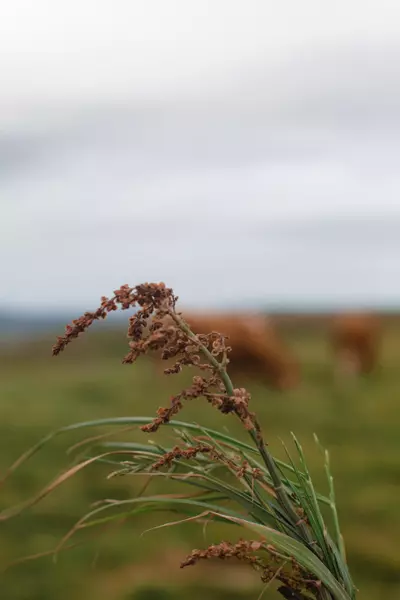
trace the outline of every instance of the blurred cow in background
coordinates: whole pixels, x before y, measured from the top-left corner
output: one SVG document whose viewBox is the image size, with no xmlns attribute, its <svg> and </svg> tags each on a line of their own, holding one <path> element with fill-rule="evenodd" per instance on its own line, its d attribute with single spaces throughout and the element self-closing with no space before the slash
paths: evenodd
<svg viewBox="0 0 400 600">
<path fill-rule="evenodd" d="M 299 381 L 299 366 L 283 343 L 279 338 L 275 329 L 263 315 L 232 314 L 208 314 L 190 313 L 183 311 L 182 315 L 195 334 L 207 334 L 213 332 L 217 332 L 228 337 L 227 344 L 233 350 L 228 354 L 229 362 L 228 371 L 234 379 L 236 375 L 252 376 L 264 381 L 273 388 L 283 390 L 295 387 Z"/>
<path fill-rule="evenodd" d="M 360 313 L 341 314 L 334 318 L 332 326 L 332 341 L 338 369 L 341 373 L 357 375 L 371 373 L 378 364 L 380 341 L 380 325 L 378 317 L 372 314 Z"/>
</svg>

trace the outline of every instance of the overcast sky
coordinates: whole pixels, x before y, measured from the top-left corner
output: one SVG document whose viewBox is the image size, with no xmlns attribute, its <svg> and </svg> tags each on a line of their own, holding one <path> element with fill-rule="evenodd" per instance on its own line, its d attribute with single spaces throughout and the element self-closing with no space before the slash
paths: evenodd
<svg viewBox="0 0 400 600">
<path fill-rule="evenodd" d="M 29 310 L 86 309 L 96 305 L 98 298 L 122 284 L 161 279 L 174 287 L 184 303 L 192 306 L 331 304 L 400 304 L 400 2 L 350 0 L 328 4 L 320 1 L 150 0 L 11 1 L 0 4 L 0 242 L 1 264 L 0 308 L 24 307 Z"/>
</svg>

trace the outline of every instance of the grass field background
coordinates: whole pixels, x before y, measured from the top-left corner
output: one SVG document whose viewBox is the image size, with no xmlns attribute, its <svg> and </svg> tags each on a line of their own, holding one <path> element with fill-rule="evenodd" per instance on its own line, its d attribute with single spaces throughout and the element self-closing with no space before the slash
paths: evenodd
<svg viewBox="0 0 400 600">
<path fill-rule="evenodd" d="M 300 438 L 318 484 L 326 492 L 322 459 L 313 442 L 313 432 L 317 433 L 323 445 L 330 450 L 340 516 L 351 569 L 360 591 L 360 600 L 394 600 L 400 596 L 400 320 L 392 317 L 385 324 L 381 364 L 375 375 L 357 382 L 335 382 L 325 327 L 320 321 L 293 319 L 280 322 L 281 331 L 302 364 L 302 383 L 299 389 L 283 394 L 270 391 L 256 381 L 235 383 L 247 385 L 252 394 L 253 410 L 257 410 L 272 451 L 283 458 L 281 439 L 290 444 L 291 429 Z M 209 563 L 181 571 L 178 563 L 192 549 L 225 539 L 236 540 L 240 533 L 236 528 L 210 524 L 206 527 L 192 523 L 142 534 L 144 530 L 164 520 L 175 520 L 177 515 L 162 514 L 135 518 L 101 532 L 93 530 L 84 538 L 87 542 L 60 554 L 56 562 L 50 556 L 9 567 L 1 576 L 1 600 L 168 600 L 214 598 L 224 600 L 257 599 L 263 587 L 256 574 L 235 562 Z M 52 337 L 2 344 L 0 360 L 0 464 L 2 472 L 24 451 L 52 429 L 80 420 L 119 416 L 153 415 L 158 406 L 166 404 L 171 393 L 180 389 L 188 377 L 160 378 L 149 359 L 132 366 L 120 364 L 127 343 L 122 329 L 98 328 L 75 342 L 58 358 L 51 358 Z M 51 550 L 68 530 L 89 508 L 92 503 L 103 498 L 129 498 L 144 484 L 132 476 L 107 480 L 109 469 L 106 465 L 93 465 L 67 482 L 39 504 L 18 517 L 0 523 L 0 565 L 5 566 L 24 556 Z M 8 508 L 35 494 L 72 460 L 65 451 L 82 437 L 82 433 L 57 438 L 14 474 L 1 489 L 0 507 Z M 182 420 L 194 419 L 215 427 L 227 427 L 231 432 L 246 436 L 231 417 L 224 417 L 201 401 L 196 401 L 181 414 Z M 149 436 L 138 431 L 122 432 L 118 439 L 148 440 Z M 164 430 L 156 439 L 171 442 L 173 430 Z M 263 598 L 274 598 L 274 590 L 267 590 Z M 89 430 L 85 435 L 94 435 L 105 430 Z"/>
</svg>

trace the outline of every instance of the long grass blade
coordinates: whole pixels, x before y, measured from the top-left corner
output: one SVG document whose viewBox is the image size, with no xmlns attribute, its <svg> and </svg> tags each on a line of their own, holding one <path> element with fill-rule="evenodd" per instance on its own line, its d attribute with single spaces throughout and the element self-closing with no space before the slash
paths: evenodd
<svg viewBox="0 0 400 600">
<path fill-rule="evenodd" d="M 297 448 L 304 473 L 305 485 L 311 499 L 311 512 L 315 522 L 315 531 L 318 532 L 318 540 L 323 551 L 325 561 L 333 573 L 335 573 L 339 581 L 342 581 L 349 594 L 354 595 L 355 588 L 350 576 L 347 565 L 336 545 L 329 534 L 321 512 L 316 493 L 312 480 L 311 475 L 308 469 L 303 451 L 301 445 L 294 434 L 292 432 L 292 437 Z M 332 499 L 330 499 L 329 505 L 332 509 Z"/>
<path fill-rule="evenodd" d="M 196 508 L 204 509 L 207 513 L 216 511 L 218 514 L 221 509 L 233 518 L 241 518 L 240 514 L 236 512 L 220 506 L 203 501 L 190 498 L 178 498 L 171 496 L 154 495 L 156 496 L 141 497 L 107 503 L 91 511 L 81 518 L 62 539 L 57 546 L 54 552 L 56 554 L 60 552 L 62 548 L 78 530 L 99 525 L 122 517 L 121 513 L 101 519 L 89 520 L 102 513 L 111 509 L 140 504 L 141 505 L 124 514 L 124 516 L 132 516 L 137 513 L 144 513 L 153 510 L 153 505 L 159 504 L 166 510 L 170 510 L 170 506 L 179 507 L 180 512 Z M 219 520 L 226 520 L 220 517 Z M 189 513 L 193 515 L 193 510 Z"/>
<path fill-rule="evenodd" d="M 87 421 L 72 424 L 61 428 L 45 436 L 36 444 L 19 457 L 8 469 L 2 479 L 0 479 L 0 485 L 4 483 L 9 476 L 22 464 L 35 454 L 46 444 L 60 435 L 81 429 L 102 426 L 119 426 L 144 425 L 152 422 L 153 417 L 113 417 Z M 190 423 L 172 420 L 166 426 L 183 428 L 191 431 L 195 431 L 199 433 L 206 432 L 217 439 L 229 443 L 234 447 L 243 449 L 250 453 L 257 454 L 257 449 L 252 446 L 225 434 L 209 428 L 205 428 L 194 423 Z M 280 460 L 275 461 L 283 468 L 291 471 L 292 467 Z"/>
</svg>

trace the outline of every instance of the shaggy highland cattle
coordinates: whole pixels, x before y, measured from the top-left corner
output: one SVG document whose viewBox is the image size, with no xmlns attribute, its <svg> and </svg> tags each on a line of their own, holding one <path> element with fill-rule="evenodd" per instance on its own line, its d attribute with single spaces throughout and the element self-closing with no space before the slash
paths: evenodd
<svg viewBox="0 0 400 600">
<path fill-rule="evenodd" d="M 274 327 L 264 316 L 258 315 L 224 314 L 196 314 L 183 311 L 182 315 L 195 334 L 220 333 L 228 338 L 227 343 L 232 349 L 229 355 L 229 361 L 228 372 L 232 374 L 233 378 L 244 375 L 260 379 L 275 389 L 283 390 L 295 387 L 299 381 L 299 368 L 297 363 L 278 336 Z"/>
<path fill-rule="evenodd" d="M 354 375 L 367 374 L 371 373 L 377 365 L 378 361 L 380 341 L 380 327 L 379 320 L 376 315 L 359 313 L 338 315 L 333 321 L 332 328 L 332 342 L 337 365 L 340 372 Z"/>
</svg>

